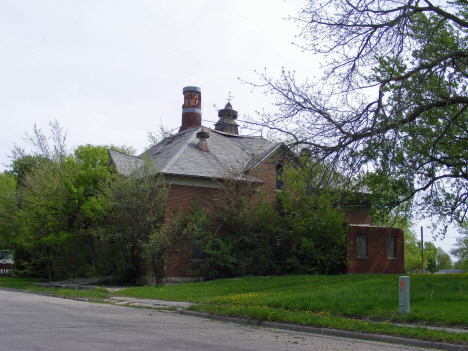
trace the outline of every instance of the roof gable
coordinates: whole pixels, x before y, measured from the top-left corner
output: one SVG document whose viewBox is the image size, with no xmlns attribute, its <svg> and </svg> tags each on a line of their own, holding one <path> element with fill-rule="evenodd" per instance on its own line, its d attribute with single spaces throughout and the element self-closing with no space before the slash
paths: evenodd
<svg viewBox="0 0 468 351">
<path fill-rule="evenodd" d="M 138 157 L 133 156 L 113 150 L 109 149 L 108 150 L 110 158 L 110 163 L 112 163 L 118 173 L 124 175 L 129 176 L 133 174 L 137 170 L 144 166 L 144 161 Z"/>
</svg>

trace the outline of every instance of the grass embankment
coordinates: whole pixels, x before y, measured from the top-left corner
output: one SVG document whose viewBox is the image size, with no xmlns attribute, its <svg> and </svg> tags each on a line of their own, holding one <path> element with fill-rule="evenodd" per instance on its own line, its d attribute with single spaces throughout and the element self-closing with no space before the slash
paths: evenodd
<svg viewBox="0 0 468 351">
<path fill-rule="evenodd" d="M 422 327 L 429 325 L 443 327 L 468 327 L 468 275 L 437 275 L 419 274 L 411 275 L 411 313 L 399 315 L 398 275 L 367 275 L 314 276 L 252 277 L 221 280 L 202 283 L 162 287 L 151 287 L 129 288 L 116 293 L 116 295 L 172 300 L 200 302 L 192 309 L 219 314 L 240 317 L 248 317 L 261 320 L 276 321 L 321 327 L 385 334 L 424 339 L 468 344 L 468 334 L 431 330 Z M 395 326 L 391 322 L 415 324 L 419 328 Z"/>
<path fill-rule="evenodd" d="M 32 291 L 33 292 L 44 293 L 56 296 L 65 297 L 83 298 L 87 298 L 91 300 L 96 299 L 97 302 L 101 299 L 109 297 L 110 293 L 104 288 L 100 288 L 89 290 L 79 290 L 58 288 L 44 287 L 38 286 L 33 284 L 35 283 L 48 282 L 44 279 L 28 278 L 20 278 L 0 277 L 0 287 L 12 288 L 16 289 Z"/>
<path fill-rule="evenodd" d="M 250 277 L 168 286 L 137 287 L 125 289 L 111 294 L 100 289 L 82 291 L 33 287 L 31 280 L 13 278 L 0 278 L 0 286 L 8 286 L 8 281 L 16 281 L 16 285 L 11 287 L 78 297 L 104 298 L 110 295 L 169 300 L 199 302 L 192 309 L 216 314 L 321 327 L 415 338 L 435 341 L 468 344 L 468 334 L 426 329 L 425 326 L 454 327 L 468 327 L 468 275 L 427 275 L 417 274 L 411 275 L 411 312 L 403 315 L 398 314 L 398 275 L 364 275 L 316 276 Z M 415 325 L 420 327 L 395 326 L 392 322 Z"/>
</svg>

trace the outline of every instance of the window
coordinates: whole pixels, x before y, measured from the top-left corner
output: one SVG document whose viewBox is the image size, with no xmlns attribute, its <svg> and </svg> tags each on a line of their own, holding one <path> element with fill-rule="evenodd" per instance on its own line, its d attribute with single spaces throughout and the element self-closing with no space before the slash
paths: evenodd
<svg viewBox="0 0 468 351">
<path fill-rule="evenodd" d="M 279 190 L 283 189 L 284 188 L 283 171 L 283 164 L 279 163 L 277 163 L 275 168 L 276 170 L 276 189 Z"/>
<path fill-rule="evenodd" d="M 395 260 L 397 258 L 396 255 L 396 237 L 394 236 L 386 236 L 386 241 L 387 255 L 387 259 L 391 260 Z"/>
<path fill-rule="evenodd" d="M 356 235 L 357 256 L 357 259 L 366 259 L 368 258 L 367 247 L 367 235 Z"/>
</svg>

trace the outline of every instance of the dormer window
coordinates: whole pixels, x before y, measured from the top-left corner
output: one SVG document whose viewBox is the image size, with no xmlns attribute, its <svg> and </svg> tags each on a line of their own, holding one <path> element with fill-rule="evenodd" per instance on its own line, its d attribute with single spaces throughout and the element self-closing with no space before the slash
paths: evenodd
<svg viewBox="0 0 468 351">
<path fill-rule="evenodd" d="M 281 163 L 277 163 L 275 167 L 276 173 L 276 190 L 280 190 L 284 188 L 284 178 L 283 180 L 284 172 L 284 165 Z"/>
</svg>

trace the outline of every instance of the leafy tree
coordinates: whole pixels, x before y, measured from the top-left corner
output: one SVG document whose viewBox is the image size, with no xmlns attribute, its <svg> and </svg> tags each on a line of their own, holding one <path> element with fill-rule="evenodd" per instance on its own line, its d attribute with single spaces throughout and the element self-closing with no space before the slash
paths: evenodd
<svg viewBox="0 0 468 351">
<path fill-rule="evenodd" d="M 14 234 L 15 228 L 15 217 L 17 209 L 16 192 L 16 181 L 14 175 L 7 172 L 0 173 L 0 248 L 5 249 L 13 248 L 11 244 L 11 238 Z"/>
<path fill-rule="evenodd" d="M 467 112 L 468 104 L 466 72 L 468 53 L 466 35 L 468 27 L 468 4 L 462 0 L 446 2 L 435 5 L 429 1 L 399 0 L 372 0 L 366 1 L 350 0 L 321 0 L 309 2 L 294 20 L 302 29 L 303 49 L 327 57 L 322 79 L 309 79 L 304 82 L 297 81 L 294 73 L 284 71 L 278 80 L 264 74 L 260 74 L 260 82 L 254 84 L 277 96 L 278 113 L 262 114 L 256 124 L 270 129 L 272 134 L 286 136 L 291 145 L 307 146 L 317 160 L 338 168 L 349 177 L 366 168 L 382 179 L 389 178 L 399 190 L 387 198 L 390 208 L 414 198 L 421 214 L 440 217 L 448 222 L 463 222 L 468 208 L 467 184 L 468 176 L 468 123 Z"/>
<path fill-rule="evenodd" d="M 437 263 L 436 259 L 437 255 L 437 249 L 435 245 L 431 242 L 425 242 L 424 245 L 424 256 L 425 270 L 430 272 L 433 273 L 437 271 Z"/>
<path fill-rule="evenodd" d="M 455 264 L 455 268 L 461 269 L 468 273 L 468 222 L 464 221 L 460 227 L 462 236 L 457 238 L 453 249 L 449 252 L 453 255 L 459 259 Z"/>
<path fill-rule="evenodd" d="M 454 263 L 453 267 L 456 269 L 461 269 L 464 273 L 468 272 L 468 260 L 464 260 L 460 259 Z"/>
<path fill-rule="evenodd" d="M 345 214 L 339 204 L 347 202 L 337 187 L 332 188 L 321 183 L 322 178 L 321 173 L 302 165 L 306 167 L 296 168 L 292 166 L 286 167 L 284 171 L 285 188 L 278 194 L 283 214 L 281 220 L 286 226 L 286 235 L 282 237 L 282 249 L 284 257 L 285 270 L 290 273 L 309 274 L 339 274 L 346 270 L 347 258 Z"/>
<path fill-rule="evenodd" d="M 254 178 L 247 175 L 238 175 L 224 182 L 214 194 L 209 211 L 208 221 L 204 226 L 207 235 L 205 248 L 206 252 L 205 262 L 202 266 L 202 273 L 210 278 L 231 277 L 252 274 L 265 274 L 273 271 L 275 266 L 273 249 L 276 242 L 275 229 L 275 216 L 272 201 L 266 198 L 262 191 L 257 191 L 258 183 L 252 182 Z M 235 171 L 231 171 L 230 175 L 236 175 Z M 205 217 L 199 216 L 200 220 Z M 212 228 L 217 228 L 213 232 Z"/>
<path fill-rule="evenodd" d="M 116 278 L 123 282 L 135 284 L 140 283 L 142 278 L 147 274 L 150 266 L 158 284 L 163 283 L 165 265 L 172 251 L 184 247 L 184 243 L 189 243 L 192 233 L 184 223 L 179 212 L 165 215 L 165 207 L 169 187 L 164 181 L 163 177 L 150 167 L 145 167 L 137 178 L 120 176 L 105 188 L 100 200 L 102 207 L 106 209 L 107 215 L 103 224 L 93 231 L 107 240 L 113 262 L 112 269 Z"/>
<path fill-rule="evenodd" d="M 32 135 L 28 135 L 25 139 L 32 148 L 27 151 L 16 146 L 13 152 L 12 172 L 17 178 L 17 197 L 18 209 L 16 213 L 16 231 L 14 237 L 10 237 L 10 243 L 15 246 L 19 268 L 25 268 L 22 262 L 38 267 L 45 264 L 49 279 L 70 277 L 96 273 L 97 251 L 95 245 L 100 240 L 91 235 L 90 229 L 94 226 L 100 224 L 105 214 L 105 210 L 96 197 L 103 186 L 113 180 L 111 169 L 107 166 L 109 159 L 107 147 L 87 145 L 77 147 L 73 152 L 66 148 L 66 135 L 57 122 L 52 122 L 49 136 L 34 126 Z"/>
<path fill-rule="evenodd" d="M 98 199 L 98 197 L 103 187 L 113 180 L 114 176 L 108 166 L 109 159 L 108 146 L 95 146 L 87 144 L 88 145 L 78 146 L 74 151 L 74 159 L 79 168 L 74 180 L 73 193 L 73 199 L 77 204 L 79 214 L 77 219 L 81 228 L 81 235 L 85 244 L 89 249 L 91 254 L 93 270 L 96 271 L 97 252 L 96 243 L 100 243 L 99 235 L 95 237 L 92 233 L 92 229 L 101 224 L 106 214 L 106 210 Z"/>
<path fill-rule="evenodd" d="M 437 246 L 437 251 L 436 255 L 437 261 L 436 259 L 437 265 L 437 271 L 442 270 L 448 269 L 452 269 L 453 265 L 452 260 L 449 254 L 445 252 L 442 248 L 438 247 Z"/>
</svg>

